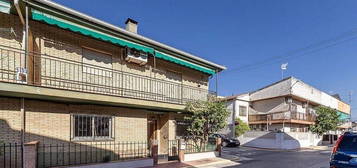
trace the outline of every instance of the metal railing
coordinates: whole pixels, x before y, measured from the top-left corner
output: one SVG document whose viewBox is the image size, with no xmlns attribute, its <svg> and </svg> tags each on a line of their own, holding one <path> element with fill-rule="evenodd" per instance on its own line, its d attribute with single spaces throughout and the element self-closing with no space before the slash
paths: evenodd
<svg viewBox="0 0 357 168">
<path fill-rule="evenodd" d="M 309 121 L 313 122 L 316 120 L 316 116 L 313 114 L 306 113 L 294 112 L 286 111 L 288 112 L 280 112 L 268 114 L 261 114 L 253 115 L 249 115 L 249 122 L 262 121 L 266 121 L 283 120 L 294 120 Z"/>
<path fill-rule="evenodd" d="M 175 139 L 177 140 L 168 140 L 168 160 L 178 160 L 178 154 L 179 148 L 178 150 L 179 139 Z"/>
<path fill-rule="evenodd" d="M 4 143 L 0 144 L 0 167 L 5 168 L 17 168 L 22 167 L 22 160 L 21 153 L 22 149 L 21 148 L 21 144 L 15 143 Z"/>
<path fill-rule="evenodd" d="M 39 168 L 51 167 L 58 166 L 64 166 L 106 162 L 115 161 L 122 161 L 143 158 L 151 157 L 151 151 L 147 142 L 93 142 L 73 143 L 67 142 L 69 143 L 49 144 L 40 144 L 38 147 L 37 162 Z"/>
<path fill-rule="evenodd" d="M 206 100 L 208 96 L 215 95 L 215 93 L 202 88 L 185 85 L 181 83 L 168 81 L 151 77 L 94 65 L 49 55 L 34 53 L 28 53 L 28 69 L 27 84 L 32 85 L 54 88 L 76 91 L 116 96 L 163 102 L 179 104 L 184 104 L 189 101 L 198 100 Z M 23 67 L 25 56 L 25 51 L 0 46 L 0 81 L 9 82 L 20 83 L 16 76 L 18 67 Z"/>
<path fill-rule="evenodd" d="M 316 120 L 316 116 L 312 114 L 303 113 L 297 112 L 292 112 L 291 115 L 291 119 L 297 120 L 310 121 L 314 121 Z"/>
<path fill-rule="evenodd" d="M 187 153 L 192 153 L 205 152 L 216 151 L 216 139 L 210 139 L 207 141 L 195 141 L 191 139 L 186 139 L 184 143 L 185 143 L 185 148 L 184 152 Z"/>
<path fill-rule="evenodd" d="M 250 122 L 254 121 L 252 122 L 257 121 L 267 121 L 267 115 L 263 115 L 259 114 L 260 115 L 250 115 L 249 114 L 248 119 Z"/>
</svg>

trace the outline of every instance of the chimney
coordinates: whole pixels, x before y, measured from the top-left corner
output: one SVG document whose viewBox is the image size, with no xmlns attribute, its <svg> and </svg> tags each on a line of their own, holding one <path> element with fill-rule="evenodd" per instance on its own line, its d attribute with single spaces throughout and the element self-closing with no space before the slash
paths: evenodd
<svg viewBox="0 0 357 168">
<path fill-rule="evenodd" d="M 135 33 L 137 33 L 137 28 L 138 22 L 130 18 L 128 18 L 125 23 L 126 24 L 126 28 L 124 28 L 128 31 Z"/>
</svg>

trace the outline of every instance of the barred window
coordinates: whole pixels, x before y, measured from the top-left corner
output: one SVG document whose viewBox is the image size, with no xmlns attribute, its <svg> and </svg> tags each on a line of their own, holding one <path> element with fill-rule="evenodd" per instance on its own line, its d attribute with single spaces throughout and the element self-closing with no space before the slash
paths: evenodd
<svg viewBox="0 0 357 168">
<path fill-rule="evenodd" d="M 74 114 L 76 115 L 72 115 L 72 139 L 75 140 L 99 140 L 112 139 L 113 137 L 113 120 L 111 116 L 94 115 L 90 115 Z"/>
<path fill-rule="evenodd" d="M 191 124 L 189 123 L 188 122 L 184 120 L 176 119 L 176 138 L 178 139 L 183 137 L 186 136 L 186 131 L 187 127 Z"/>
<path fill-rule="evenodd" d="M 247 116 L 247 107 L 245 106 L 239 106 L 239 116 Z"/>
</svg>

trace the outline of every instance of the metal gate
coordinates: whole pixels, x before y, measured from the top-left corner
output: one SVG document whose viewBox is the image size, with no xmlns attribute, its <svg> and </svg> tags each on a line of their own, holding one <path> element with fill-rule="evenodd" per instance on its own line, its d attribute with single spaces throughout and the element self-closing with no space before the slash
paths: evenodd
<svg viewBox="0 0 357 168">
<path fill-rule="evenodd" d="M 178 160 L 178 141 L 180 140 L 168 140 L 168 158 L 169 162 L 171 160 Z"/>
</svg>

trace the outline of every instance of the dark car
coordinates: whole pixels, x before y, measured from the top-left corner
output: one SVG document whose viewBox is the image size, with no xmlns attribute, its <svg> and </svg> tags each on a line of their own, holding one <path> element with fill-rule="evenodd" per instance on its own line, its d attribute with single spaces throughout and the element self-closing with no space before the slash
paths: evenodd
<svg viewBox="0 0 357 168">
<path fill-rule="evenodd" d="M 220 137 L 222 140 L 222 146 L 227 147 L 236 147 L 240 145 L 240 143 L 238 139 L 234 138 L 226 137 L 225 135 L 219 134 L 214 134 L 209 138 L 216 138 Z"/>
<path fill-rule="evenodd" d="M 330 168 L 357 168 L 357 133 L 355 132 L 346 132 L 338 139 L 334 148 L 333 148 L 330 160 Z"/>
</svg>

